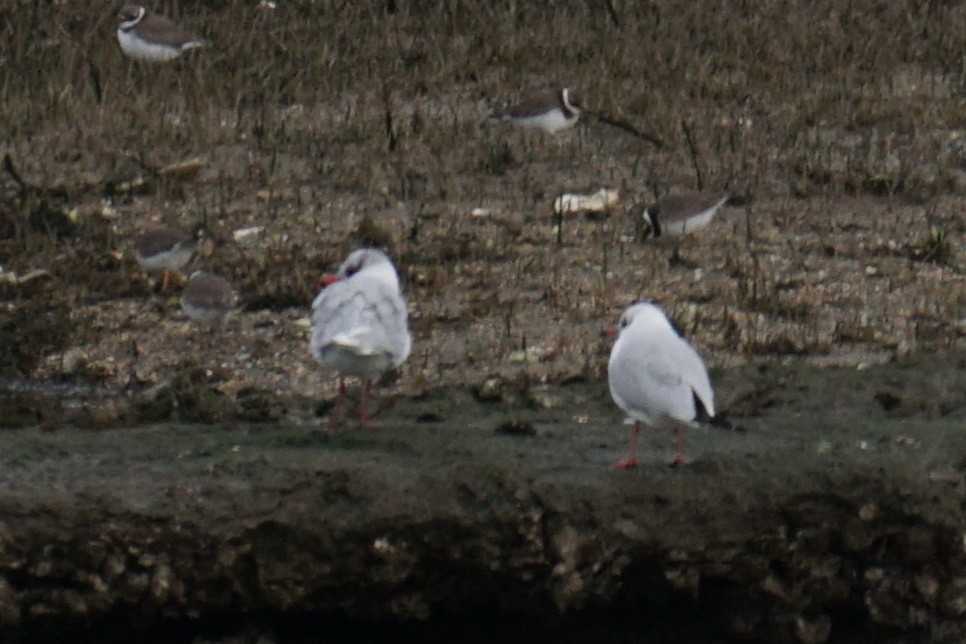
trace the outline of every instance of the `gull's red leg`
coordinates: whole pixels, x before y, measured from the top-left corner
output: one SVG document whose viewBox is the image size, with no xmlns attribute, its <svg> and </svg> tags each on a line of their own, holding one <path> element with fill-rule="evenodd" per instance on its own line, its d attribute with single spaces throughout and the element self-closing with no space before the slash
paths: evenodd
<svg viewBox="0 0 966 644">
<path fill-rule="evenodd" d="M 359 427 L 365 429 L 377 428 L 379 425 L 373 422 L 367 408 L 369 400 L 371 396 L 372 383 L 370 379 L 366 378 L 363 383 L 363 388 L 360 399 L 360 403 L 357 410 L 359 421 Z"/>
<path fill-rule="evenodd" d="M 340 419 L 340 413 L 346 393 L 344 378 L 340 375 L 339 380 L 339 386 L 336 398 L 329 416 L 329 420 L 328 424 L 330 429 L 334 429 L 339 425 Z"/>
<path fill-rule="evenodd" d="M 629 469 L 637 466 L 638 462 L 637 455 L 637 449 L 638 437 L 640 426 L 640 421 L 635 421 L 631 432 L 629 457 L 617 461 L 611 466 L 614 468 Z"/>
<path fill-rule="evenodd" d="M 683 452 L 682 437 L 681 426 L 676 424 L 675 427 L 675 436 L 676 454 L 674 459 L 668 465 L 672 467 L 676 467 L 690 464 L 691 460 L 686 457 Z"/>
</svg>

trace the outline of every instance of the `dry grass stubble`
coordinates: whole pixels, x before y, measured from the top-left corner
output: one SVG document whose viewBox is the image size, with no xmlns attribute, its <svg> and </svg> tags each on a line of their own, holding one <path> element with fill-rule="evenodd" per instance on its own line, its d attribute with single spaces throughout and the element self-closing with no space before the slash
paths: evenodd
<svg viewBox="0 0 966 644">
<path fill-rule="evenodd" d="M 718 4 L 671 1 L 618 7 L 617 26 L 597 4 L 443 2 L 428 8 L 373 2 L 280 3 L 276 10 L 243 2 L 181 2 L 182 22 L 220 46 L 169 66 L 129 65 L 116 47 L 112 4 L 74 0 L 62 3 L 2 3 L 0 69 L 2 150 L 43 197 L 82 223 L 68 236 L 29 224 L 32 208 L 5 174 L 0 262 L 7 273 L 49 269 L 48 293 L 68 305 L 76 336 L 68 348 L 37 340 L 44 357 L 4 369 L 42 379 L 81 374 L 145 388 L 168 380 L 183 364 L 192 333 L 167 300 L 158 301 L 125 258 L 127 239 L 152 221 L 190 229 L 205 220 L 217 245 L 203 265 L 231 278 L 246 298 L 245 310 L 227 330 L 221 352 L 201 358 L 224 369 L 229 394 L 249 385 L 317 397 L 322 386 L 309 356 L 302 326 L 318 272 L 331 269 L 360 240 L 359 225 L 367 216 L 388 243 L 405 277 L 417 342 L 404 382 L 471 383 L 496 370 L 554 380 L 580 374 L 599 379 L 607 351 L 597 332 L 633 300 L 648 296 L 663 303 L 714 365 L 742 362 L 750 356 L 803 355 L 822 361 L 860 362 L 920 349 L 945 349 L 962 345 L 964 300 L 961 244 L 966 188 L 964 73 L 966 64 L 966 9 L 958 3 L 927 3 L 915 8 L 871 2 L 833 3 L 819 16 L 810 2 Z M 633 222 L 617 211 L 603 219 L 567 218 L 560 247 L 551 226 L 550 203 L 561 190 L 619 186 L 624 202 L 699 186 L 729 188 L 737 199 L 706 232 L 685 241 L 682 252 L 698 269 L 667 266 L 668 249 L 636 243 Z M 550 141 L 480 124 L 490 109 L 528 89 L 564 81 L 578 85 L 593 110 L 614 115 L 664 139 L 664 150 L 596 124 Z M 186 181 L 163 173 L 171 163 L 198 158 L 199 173 Z M 18 311 L 27 295 L 15 284 L 2 291 L 8 311 Z M 263 231 L 236 243 L 234 230 L 263 225 Z"/>
</svg>

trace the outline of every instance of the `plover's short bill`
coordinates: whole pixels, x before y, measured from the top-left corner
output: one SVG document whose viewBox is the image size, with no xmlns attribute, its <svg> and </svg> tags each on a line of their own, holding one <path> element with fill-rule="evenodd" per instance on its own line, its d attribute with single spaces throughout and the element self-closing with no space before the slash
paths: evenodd
<svg viewBox="0 0 966 644">
<path fill-rule="evenodd" d="M 158 228 L 149 229 L 136 239 L 134 245 L 135 257 L 140 267 L 144 270 L 152 272 L 162 272 L 161 290 L 166 290 L 170 279 L 170 273 L 180 271 L 190 260 L 197 247 L 198 239 L 180 231 L 168 228 Z"/>
<path fill-rule="evenodd" d="M 228 315 L 232 313 L 238 303 L 237 293 L 226 279 L 216 274 L 196 269 L 191 275 L 181 295 L 181 308 L 188 317 L 202 324 L 219 327 Z"/>
<path fill-rule="evenodd" d="M 728 193 L 714 192 L 693 192 L 664 196 L 655 204 L 644 208 L 642 215 L 644 230 L 643 237 L 679 236 L 700 230 L 708 226 L 718 210 L 729 198 Z"/>
<path fill-rule="evenodd" d="M 407 304 L 402 296 L 397 272 L 387 255 L 377 249 L 363 248 L 352 252 L 340 266 L 336 275 L 326 281 L 326 285 L 313 301 L 311 350 L 326 374 L 339 374 L 339 395 L 330 418 L 330 426 L 337 426 L 339 409 L 345 393 L 344 376 L 354 376 L 363 379 L 364 387 L 359 409 L 360 425 L 369 424 L 365 406 L 372 380 L 403 363 L 410 353 L 412 340 L 408 327 Z"/>
<path fill-rule="evenodd" d="M 628 457 L 614 463 L 614 467 L 629 468 L 637 465 L 637 443 L 641 420 L 653 427 L 674 427 L 677 456 L 669 463 L 673 466 L 687 464 L 681 441 L 681 427 L 711 422 L 715 414 L 714 396 L 705 365 L 699 355 L 674 329 L 662 310 L 650 302 L 633 304 L 621 316 L 616 329 L 609 329 L 608 334 L 617 337 L 609 358 L 608 381 L 612 398 L 633 423 Z"/>
<path fill-rule="evenodd" d="M 152 13 L 140 4 L 126 4 L 119 9 L 118 18 L 117 39 L 124 54 L 134 60 L 146 62 L 162 62 L 172 60 L 181 56 L 188 50 L 207 46 L 208 42 L 178 27 L 167 17 Z"/>
<path fill-rule="evenodd" d="M 539 91 L 526 97 L 518 103 L 504 110 L 495 111 L 490 118 L 509 122 L 524 128 L 537 130 L 551 135 L 574 126 L 578 122 L 581 111 L 581 100 L 579 95 L 571 86 L 565 86 L 559 89 Z"/>
</svg>

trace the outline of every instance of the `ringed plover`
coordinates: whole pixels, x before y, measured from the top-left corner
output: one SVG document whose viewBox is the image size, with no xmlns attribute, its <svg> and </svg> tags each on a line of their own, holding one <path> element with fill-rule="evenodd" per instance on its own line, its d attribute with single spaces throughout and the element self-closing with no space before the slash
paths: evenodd
<svg viewBox="0 0 966 644">
<path fill-rule="evenodd" d="M 165 16 L 153 13 L 140 4 L 126 4 L 119 9 L 118 18 L 117 38 L 123 53 L 131 59 L 144 62 L 161 62 L 173 60 L 183 55 L 186 51 L 207 46 L 208 42 L 180 28 Z"/>
<path fill-rule="evenodd" d="M 171 272 L 177 272 L 189 262 L 196 249 L 198 242 L 197 236 L 193 237 L 174 229 L 158 227 L 148 230 L 135 240 L 134 248 L 136 260 L 141 268 L 150 272 L 162 271 L 161 291 L 167 290 Z"/>
<path fill-rule="evenodd" d="M 570 85 L 558 89 L 538 91 L 527 96 L 518 103 L 506 109 L 493 112 L 490 118 L 509 122 L 524 128 L 536 130 L 551 135 L 574 126 L 578 122 L 581 112 L 581 97 Z"/>
<path fill-rule="evenodd" d="M 652 205 L 645 208 L 642 215 L 644 228 L 642 237 L 679 236 L 700 230 L 708 226 L 719 208 L 729 199 L 730 195 L 726 193 L 691 192 L 665 196 Z"/>
</svg>

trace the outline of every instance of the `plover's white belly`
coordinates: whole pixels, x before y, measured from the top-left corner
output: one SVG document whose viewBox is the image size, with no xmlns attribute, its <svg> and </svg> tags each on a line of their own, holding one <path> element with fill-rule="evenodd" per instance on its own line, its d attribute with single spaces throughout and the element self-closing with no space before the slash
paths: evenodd
<svg viewBox="0 0 966 644">
<path fill-rule="evenodd" d="M 219 308 L 211 308 L 190 303 L 182 300 L 182 309 L 189 318 L 198 322 L 208 324 L 212 324 L 220 321 L 228 316 L 229 312 Z"/>
<path fill-rule="evenodd" d="M 662 222 L 662 233 L 666 235 L 680 235 L 697 231 L 707 227 L 713 218 L 719 206 L 715 206 L 685 218 L 669 222 Z"/>
<path fill-rule="evenodd" d="M 150 43 L 140 38 L 133 33 L 118 29 L 117 36 L 120 46 L 125 55 L 136 60 L 154 62 L 164 62 L 180 57 L 185 49 L 201 46 L 201 43 L 190 43 L 182 48 Z"/>
<path fill-rule="evenodd" d="M 150 271 L 177 270 L 183 267 L 190 260 L 193 253 L 193 249 L 180 246 L 169 251 L 146 257 L 136 252 L 136 258 L 139 265 L 144 269 Z"/>
<path fill-rule="evenodd" d="M 514 120 L 521 126 L 530 129 L 539 130 L 548 134 L 554 134 L 559 131 L 572 127 L 577 122 L 577 116 L 567 118 L 562 110 L 557 109 L 538 115 L 518 118 Z"/>
</svg>

